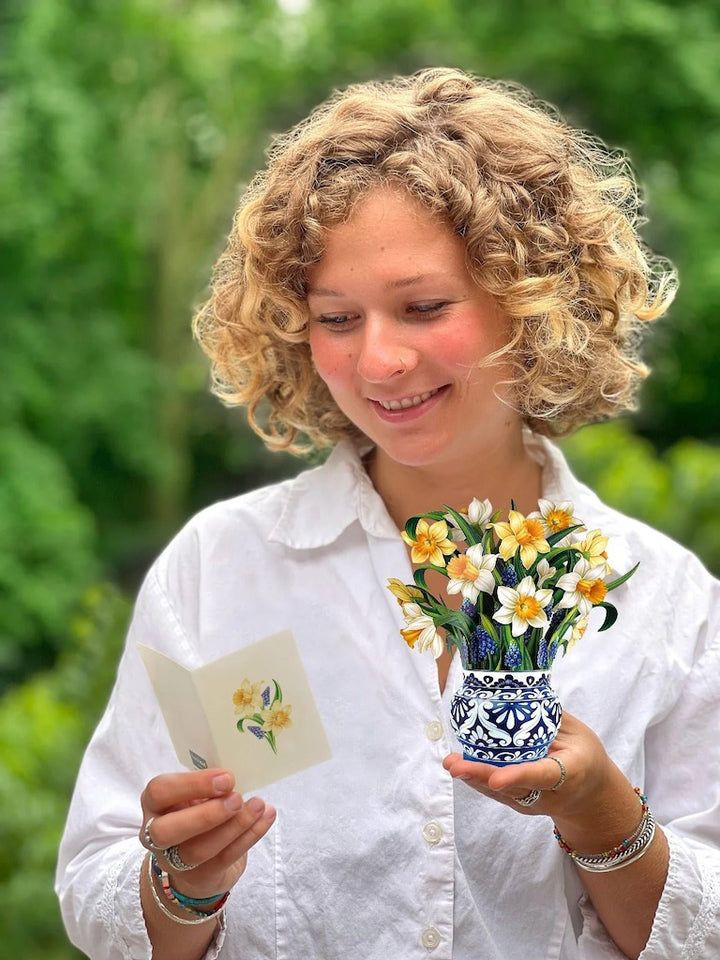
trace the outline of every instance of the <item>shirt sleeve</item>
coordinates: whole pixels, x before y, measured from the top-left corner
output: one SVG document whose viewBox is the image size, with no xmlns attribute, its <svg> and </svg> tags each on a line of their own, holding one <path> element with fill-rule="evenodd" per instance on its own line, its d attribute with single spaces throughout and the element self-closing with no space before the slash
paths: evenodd
<svg viewBox="0 0 720 960">
<path fill-rule="evenodd" d="M 158 774 L 182 769 L 174 752 L 150 682 L 136 648 L 137 640 L 164 651 L 187 648 L 187 640 L 159 585 L 153 569 L 141 588 L 111 698 L 82 760 L 59 852 L 56 888 L 66 929 L 72 942 L 94 960 L 151 960 L 152 950 L 144 922 L 139 893 L 139 872 L 146 852 L 137 838 L 141 825 L 140 796 L 147 782 Z M 211 960 L 218 955 L 224 935 L 222 927 L 205 957 Z"/>
<path fill-rule="evenodd" d="M 647 945 L 640 960 L 699 960 L 720 956 L 720 584 L 696 568 L 677 591 L 676 655 L 683 668 L 683 643 L 693 639 L 695 656 L 671 701 L 673 705 L 666 716 L 647 732 L 646 789 L 653 812 L 667 835 L 670 855 L 668 875 Z"/>
</svg>

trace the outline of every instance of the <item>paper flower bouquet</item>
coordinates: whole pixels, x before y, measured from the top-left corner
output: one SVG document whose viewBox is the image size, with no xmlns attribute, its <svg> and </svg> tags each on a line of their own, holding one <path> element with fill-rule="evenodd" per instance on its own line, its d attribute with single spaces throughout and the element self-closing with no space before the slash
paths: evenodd
<svg viewBox="0 0 720 960">
<path fill-rule="evenodd" d="M 440 655 L 446 645 L 458 647 L 464 667 L 475 670 L 530 670 L 550 668 L 559 649 L 565 651 L 584 633 L 591 609 L 601 607 L 606 615 L 600 631 L 610 628 L 617 616 L 616 608 L 606 600 L 607 594 L 629 579 L 638 567 L 608 582 L 607 539 L 598 529 L 586 533 L 570 502 L 555 503 L 540 499 L 539 510 L 526 516 L 513 508 L 504 522 L 488 501 L 474 499 L 465 513 L 450 508 L 409 519 L 401 536 L 411 548 L 412 563 L 419 564 L 411 585 L 392 578 L 387 585 L 402 607 L 406 626 L 401 632 L 408 645 Z M 458 610 L 450 606 L 426 587 L 426 572 L 433 569 L 447 578 L 447 593 L 463 597 Z"/>
<path fill-rule="evenodd" d="M 587 532 L 570 502 L 539 501 L 538 510 L 525 516 L 513 507 L 504 521 L 487 500 L 473 500 L 465 513 L 451 508 L 409 518 L 402 533 L 416 568 L 412 585 L 391 577 L 387 585 L 401 605 L 406 626 L 400 631 L 409 647 L 439 655 L 457 645 L 464 670 L 463 684 L 452 700 L 451 721 L 466 758 L 497 764 L 515 763 L 544 757 L 560 723 L 561 705 L 549 682 L 549 670 L 560 649 L 565 653 L 584 633 L 592 609 L 602 608 L 605 616 L 599 631 L 608 629 L 617 619 L 617 610 L 607 599 L 608 593 L 630 579 L 638 566 L 611 580 L 606 550 L 608 539 L 598 529 Z M 435 571 L 447 579 L 446 593 L 459 599 L 453 606 L 427 588 L 427 571 Z"/>
</svg>

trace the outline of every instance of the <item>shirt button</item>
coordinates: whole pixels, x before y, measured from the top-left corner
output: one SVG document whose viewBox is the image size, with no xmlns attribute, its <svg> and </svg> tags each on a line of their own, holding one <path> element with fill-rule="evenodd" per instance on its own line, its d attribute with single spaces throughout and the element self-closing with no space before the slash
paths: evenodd
<svg viewBox="0 0 720 960">
<path fill-rule="evenodd" d="M 429 740 L 436 741 L 442 738 L 444 732 L 441 722 L 436 720 L 428 723 L 426 727 L 426 734 Z"/>
<path fill-rule="evenodd" d="M 421 936 L 421 941 L 424 947 L 428 950 L 433 950 L 440 944 L 440 935 L 436 928 L 432 927 L 428 927 L 423 930 Z"/>
<path fill-rule="evenodd" d="M 432 821 L 424 825 L 422 832 L 425 840 L 430 844 L 437 844 L 440 840 L 443 834 L 442 830 L 436 822 Z"/>
</svg>

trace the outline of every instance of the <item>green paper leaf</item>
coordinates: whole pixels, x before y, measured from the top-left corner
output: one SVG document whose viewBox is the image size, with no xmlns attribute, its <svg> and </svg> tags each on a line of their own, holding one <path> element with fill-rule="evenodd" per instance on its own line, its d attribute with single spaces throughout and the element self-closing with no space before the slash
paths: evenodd
<svg viewBox="0 0 720 960">
<path fill-rule="evenodd" d="M 576 524 L 550 535 L 546 538 L 551 547 L 553 546 L 562 539 L 574 532 L 583 528 L 584 524 Z"/>
<path fill-rule="evenodd" d="M 641 563 L 638 561 L 633 568 L 623 575 L 612 581 L 606 584 L 608 591 L 611 591 L 625 582 L 635 573 Z"/>
<path fill-rule="evenodd" d="M 471 526 L 467 519 L 454 509 L 446 505 L 446 512 L 452 516 L 461 532 L 468 546 L 474 545 L 481 542 L 482 537 L 478 536 L 478 532 Z"/>
<path fill-rule="evenodd" d="M 598 632 L 602 632 L 610 628 L 614 624 L 617 619 L 618 614 L 616 608 L 611 604 L 605 601 L 595 604 L 595 607 L 601 607 L 605 609 L 605 618 L 601 627 L 599 627 Z"/>
</svg>

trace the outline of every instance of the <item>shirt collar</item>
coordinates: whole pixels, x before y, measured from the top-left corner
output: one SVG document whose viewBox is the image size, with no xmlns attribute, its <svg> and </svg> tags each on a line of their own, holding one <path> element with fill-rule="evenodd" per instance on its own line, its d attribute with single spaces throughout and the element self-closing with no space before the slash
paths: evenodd
<svg viewBox="0 0 720 960">
<path fill-rule="evenodd" d="M 288 484 L 288 496 L 269 538 L 271 542 L 282 543 L 294 549 L 311 549 L 327 546 L 336 541 L 349 526 L 356 522 L 370 535 L 385 539 L 398 538 L 398 531 L 381 498 L 371 483 L 361 459 L 361 453 L 350 440 L 343 440 L 333 449 L 325 464 L 302 473 Z M 573 502 L 576 514 L 586 522 L 588 530 L 601 525 L 604 533 L 610 535 L 609 558 L 614 569 L 624 570 L 628 565 L 629 549 L 620 529 L 613 522 L 609 528 L 610 511 L 589 488 L 574 477 L 562 452 L 549 440 L 525 429 L 524 440 L 529 455 L 541 465 L 543 497 L 555 502 L 569 500 Z"/>
<path fill-rule="evenodd" d="M 309 549 L 326 546 L 333 542 L 356 520 L 368 534 L 384 538 L 398 538 L 398 532 L 382 500 L 372 485 L 362 462 L 360 453 L 351 441 L 343 440 L 335 448 L 322 466 L 306 471 L 289 484 L 289 494 L 277 522 L 270 535 L 270 540 L 297 549 Z"/>
</svg>

